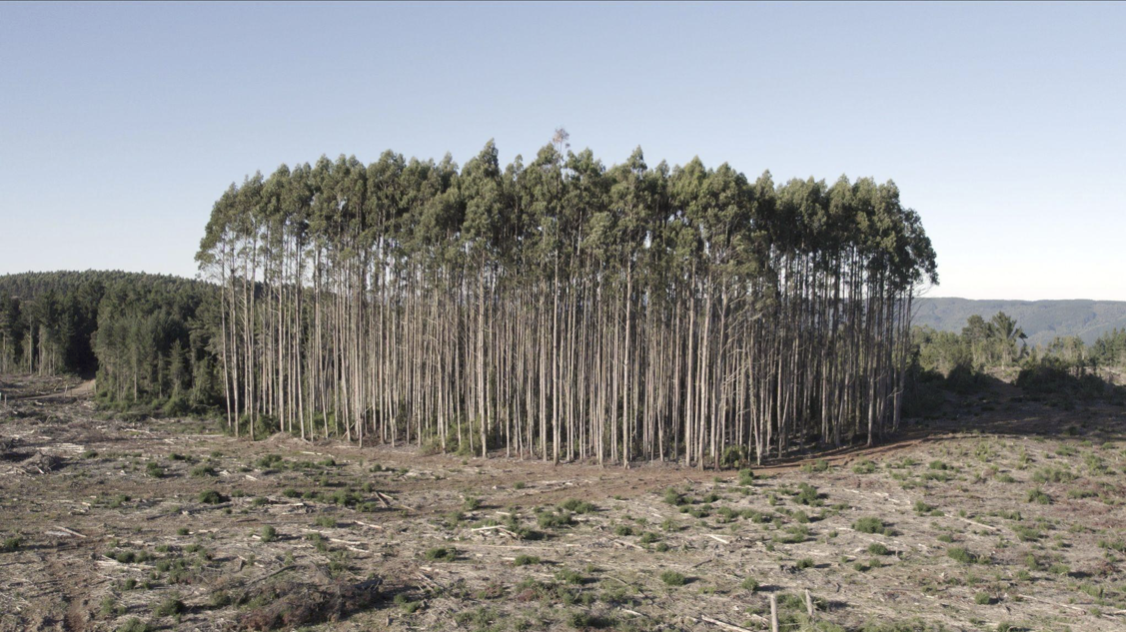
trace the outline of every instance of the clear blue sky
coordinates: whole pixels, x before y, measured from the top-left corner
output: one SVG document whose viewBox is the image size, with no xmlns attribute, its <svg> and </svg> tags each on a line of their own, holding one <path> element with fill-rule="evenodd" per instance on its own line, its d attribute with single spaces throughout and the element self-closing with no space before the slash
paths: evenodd
<svg viewBox="0 0 1126 632">
<path fill-rule="evenodd" d="M 576 147 L 589 147 L 608 164 L 621 161 L 639 144 L 650 162 L 684 163 L 697 154 L 711 167 L 726 161 L 753 178 L 768 168 L 778 181 L 811 175 L 831 181 L 843 174 L 896 180 L 905 203 L 919 211 L 937 250 L 942 284 L 927 295 L 1022 299 L 1067 298 L 1126 299 L 1126 4 L 1053 4 L 453 5 L 213 5 L 74 5 L 0 3 L 0 272 L 103 268 L 195 275 L 193 258 L 213 203 L 228 184 L 252 172 L 344 153 L 372 162 L 386 148 L 411 156 L 439 158 L 448 151 L 461 164 L 494 137 L 504 160 L 534 154 L 562 124 Z"/>
</svg>

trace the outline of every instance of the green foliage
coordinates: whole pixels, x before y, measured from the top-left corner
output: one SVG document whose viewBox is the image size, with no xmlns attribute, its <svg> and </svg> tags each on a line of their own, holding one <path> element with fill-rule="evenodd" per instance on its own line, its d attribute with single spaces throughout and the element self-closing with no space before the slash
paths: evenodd
<svg viewBox="0 0 1126 632">
<path fill-rule="evenodd" d="M 977 556 L 972 553 L 967 549 L 963 547 L 952 547 L 947 550 L 947 556 L 954 560 L 964 564 L 975 564 L 978 560 Z"/>
<path fill-rule="evenodd" d="M 137 406 L 150 413 L 161 410 L 174 416 L 208 409 L 217 402 L 217 368 L 211 347 L 210 334 L 197 313 L 203 303 L 214 298 L 218 290 L 207 283 L 175 277 L 133 273 L 88 271 L 79 272 L 34 273 L 0 276 L 0 372 L 97 374 L 97 396 L 99 404 L 123 410 Z"/>
<path fill-rule="evenodd" d="M 854 522 L 852 526 L 854 530 L 863 533 L 873 534 L 890 535 L 890 531 L 885 525 L 881 519 L 873 516 L 863 517 Z"/>
<path fill-rule="evenodd" d="M 424 554 L 425 559 L 431 561 L 455 561 L 457 554 L 456 549 L 449 547 L 436 547 L 427 550 Z"/>
<path fill-rule="evenodd" d="M 578 514 L 586 514 L 595 512 L 597 509 L 592 503 L 575 499 L 569 499 L 560 505 L 560 508 Z"/>
<path fill-rule="evenodd" d="M 273 526 L 269 525 L 265 525 L 262 529 L 260 535 L 261 541 L 267 543 L 272 542 L 277 539 L 277 534 L 276 530 Z"/>
<path fill-rule="evenodd" d="M 543 529 L 550 529 L 566 527 L 574 523 L 572 516 L 568 511 L 561 509 L 557 511 L 548 509 L 540 512 L 536 516 L 539 527 Z"/>
<path fill-rule="evenodd" d="M 609 618 L 585 612 L 577 612 L 571 614 L 568 618 L 568 624 L 573 628 L 577 630 L 598 629 L 609 628 L 615 625 L 614 620 Z"/>
<path fill-rule="evenodd" d="M 820 506 L 824 504 L 820 497 L 821 496 L 815 487 L 807 483 L 803 482 L 799 484 L 799 490 L 794 500 L 802 505 L 816 506 Z"/>
<path fill-rule="evenodd" d="M 682 586 L 687 583 L 687 578 L 682 574 L 675 571 L 669 570 L 661 573 L 660 577 L 661 581 L 670 586 Z"/>
<path fill-rule="evenodd" d="M 678 492 L 675 488 L 670 487 L 665 490 L 663 498 L 665 503 L 676 506 L 682 505 L 686 502 L 682 494 Z"/>
<path fill-rule="evenodd" d="M 206 504 L 219 504 L 228 501 L 229 498 L 214 490 L 204 490 L 199 493 L 198 498 L 198 502 Z"/>
<path fill-rule="evenodd" d="M 853 465 L 852 469 L 853 473 L 860 474 L 870 474 L 875 472 L 877 467 L 875 463 L 868 459 L 864 459 Z"/>
<path fill-rule="evenodd" d="M 179 598 L 172 596 L 161 602 L 154 611 L 154 615 L 159 616 L 174 616 L 182 613 L 185 609 L 185 604 Z"/>
<path fill-rule="evenodd" d="M 522 555 L 518 555 L 514 561 L 514 566 L 520 566 L 540 564 L 541 560 L 538 556 Z"/>
<path fill-rule="evenodd" d="M 133 617 L 117 628 L 115 632 L 152 632 L 156 629 L 151 624 L 144 622 L 139 618 Z"/>
</svg>

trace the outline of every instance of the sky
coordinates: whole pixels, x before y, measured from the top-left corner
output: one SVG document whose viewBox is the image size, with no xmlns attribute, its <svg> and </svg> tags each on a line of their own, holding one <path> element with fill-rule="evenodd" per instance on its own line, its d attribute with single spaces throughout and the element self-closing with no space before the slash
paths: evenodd
<svg viewBox="0 0 1126 632">
<path fill-rule="evenodd" d="M 570 132 L 573 149 L 590 147 L 606 164 L 621 162 L 639 145 L 650 163 L 682 164 L 697 156 L 712 168 L 726 162 L 753 179 L 768 169 L 776 179 L 862 177 L 896 181 L 904 204 L 918 211 L 937 252 L 941 285 L 923 290 L 926 296 L 1029 300 L 1081 298 L 1126 301 L 1126 3 L 832 4 L 29 4 L 0 3 L 0 273 L 64 269 L 115 269 L 195 276 L 194 258 L 213 204 L 227 186 L 255 172 L 345 154 L 371 163 L 387 148 L 410 157 L 439 159 L 448 152 L 462 164 L 495 138 L 502 162 L 535 155 L 560 125 Z"/>
</svg>

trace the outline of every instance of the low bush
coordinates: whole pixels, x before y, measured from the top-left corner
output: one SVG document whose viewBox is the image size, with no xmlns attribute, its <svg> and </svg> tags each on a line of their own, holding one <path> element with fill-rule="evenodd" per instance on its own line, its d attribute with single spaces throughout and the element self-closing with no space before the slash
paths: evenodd
<svg viewBox="0 0 1126 632">
<path fill-rule="evenodd" d="M 661 581 L 670 586 L 682 586 L 687 583 L 687 579 L 682 573 L 670 570 L 668 571 L 664 571 L 660 576 Z"/>
</svg>

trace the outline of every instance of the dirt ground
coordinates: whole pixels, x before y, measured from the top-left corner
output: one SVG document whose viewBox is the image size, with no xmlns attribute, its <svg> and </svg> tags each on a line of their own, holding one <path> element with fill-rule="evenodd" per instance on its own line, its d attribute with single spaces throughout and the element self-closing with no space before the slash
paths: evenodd
<svg viewBox="0 0 1126 632">
<path fill-rule="evenodd" d="M 1014 388 L 1000 388 L 923 429 L 908 427 L 900 438 L 872 449 L 852 449 L 742 474 L 652 464 L 625 468 L 420 454 L 413 448 L 365 447 L 276 436 L 260 442 L 233 439 L 200 420 L 128 420 L 95 410 L 88 384 L 67 380 L 4 377 L 0 384 L 0 542 L 0 630 L 168 630 L 301 629 L 324 630 L 768 630 L 773 596 L 783 630 L 1126 630 L 1126 435 L 1126 407 L 1025 401 Z"/>
</svg>

